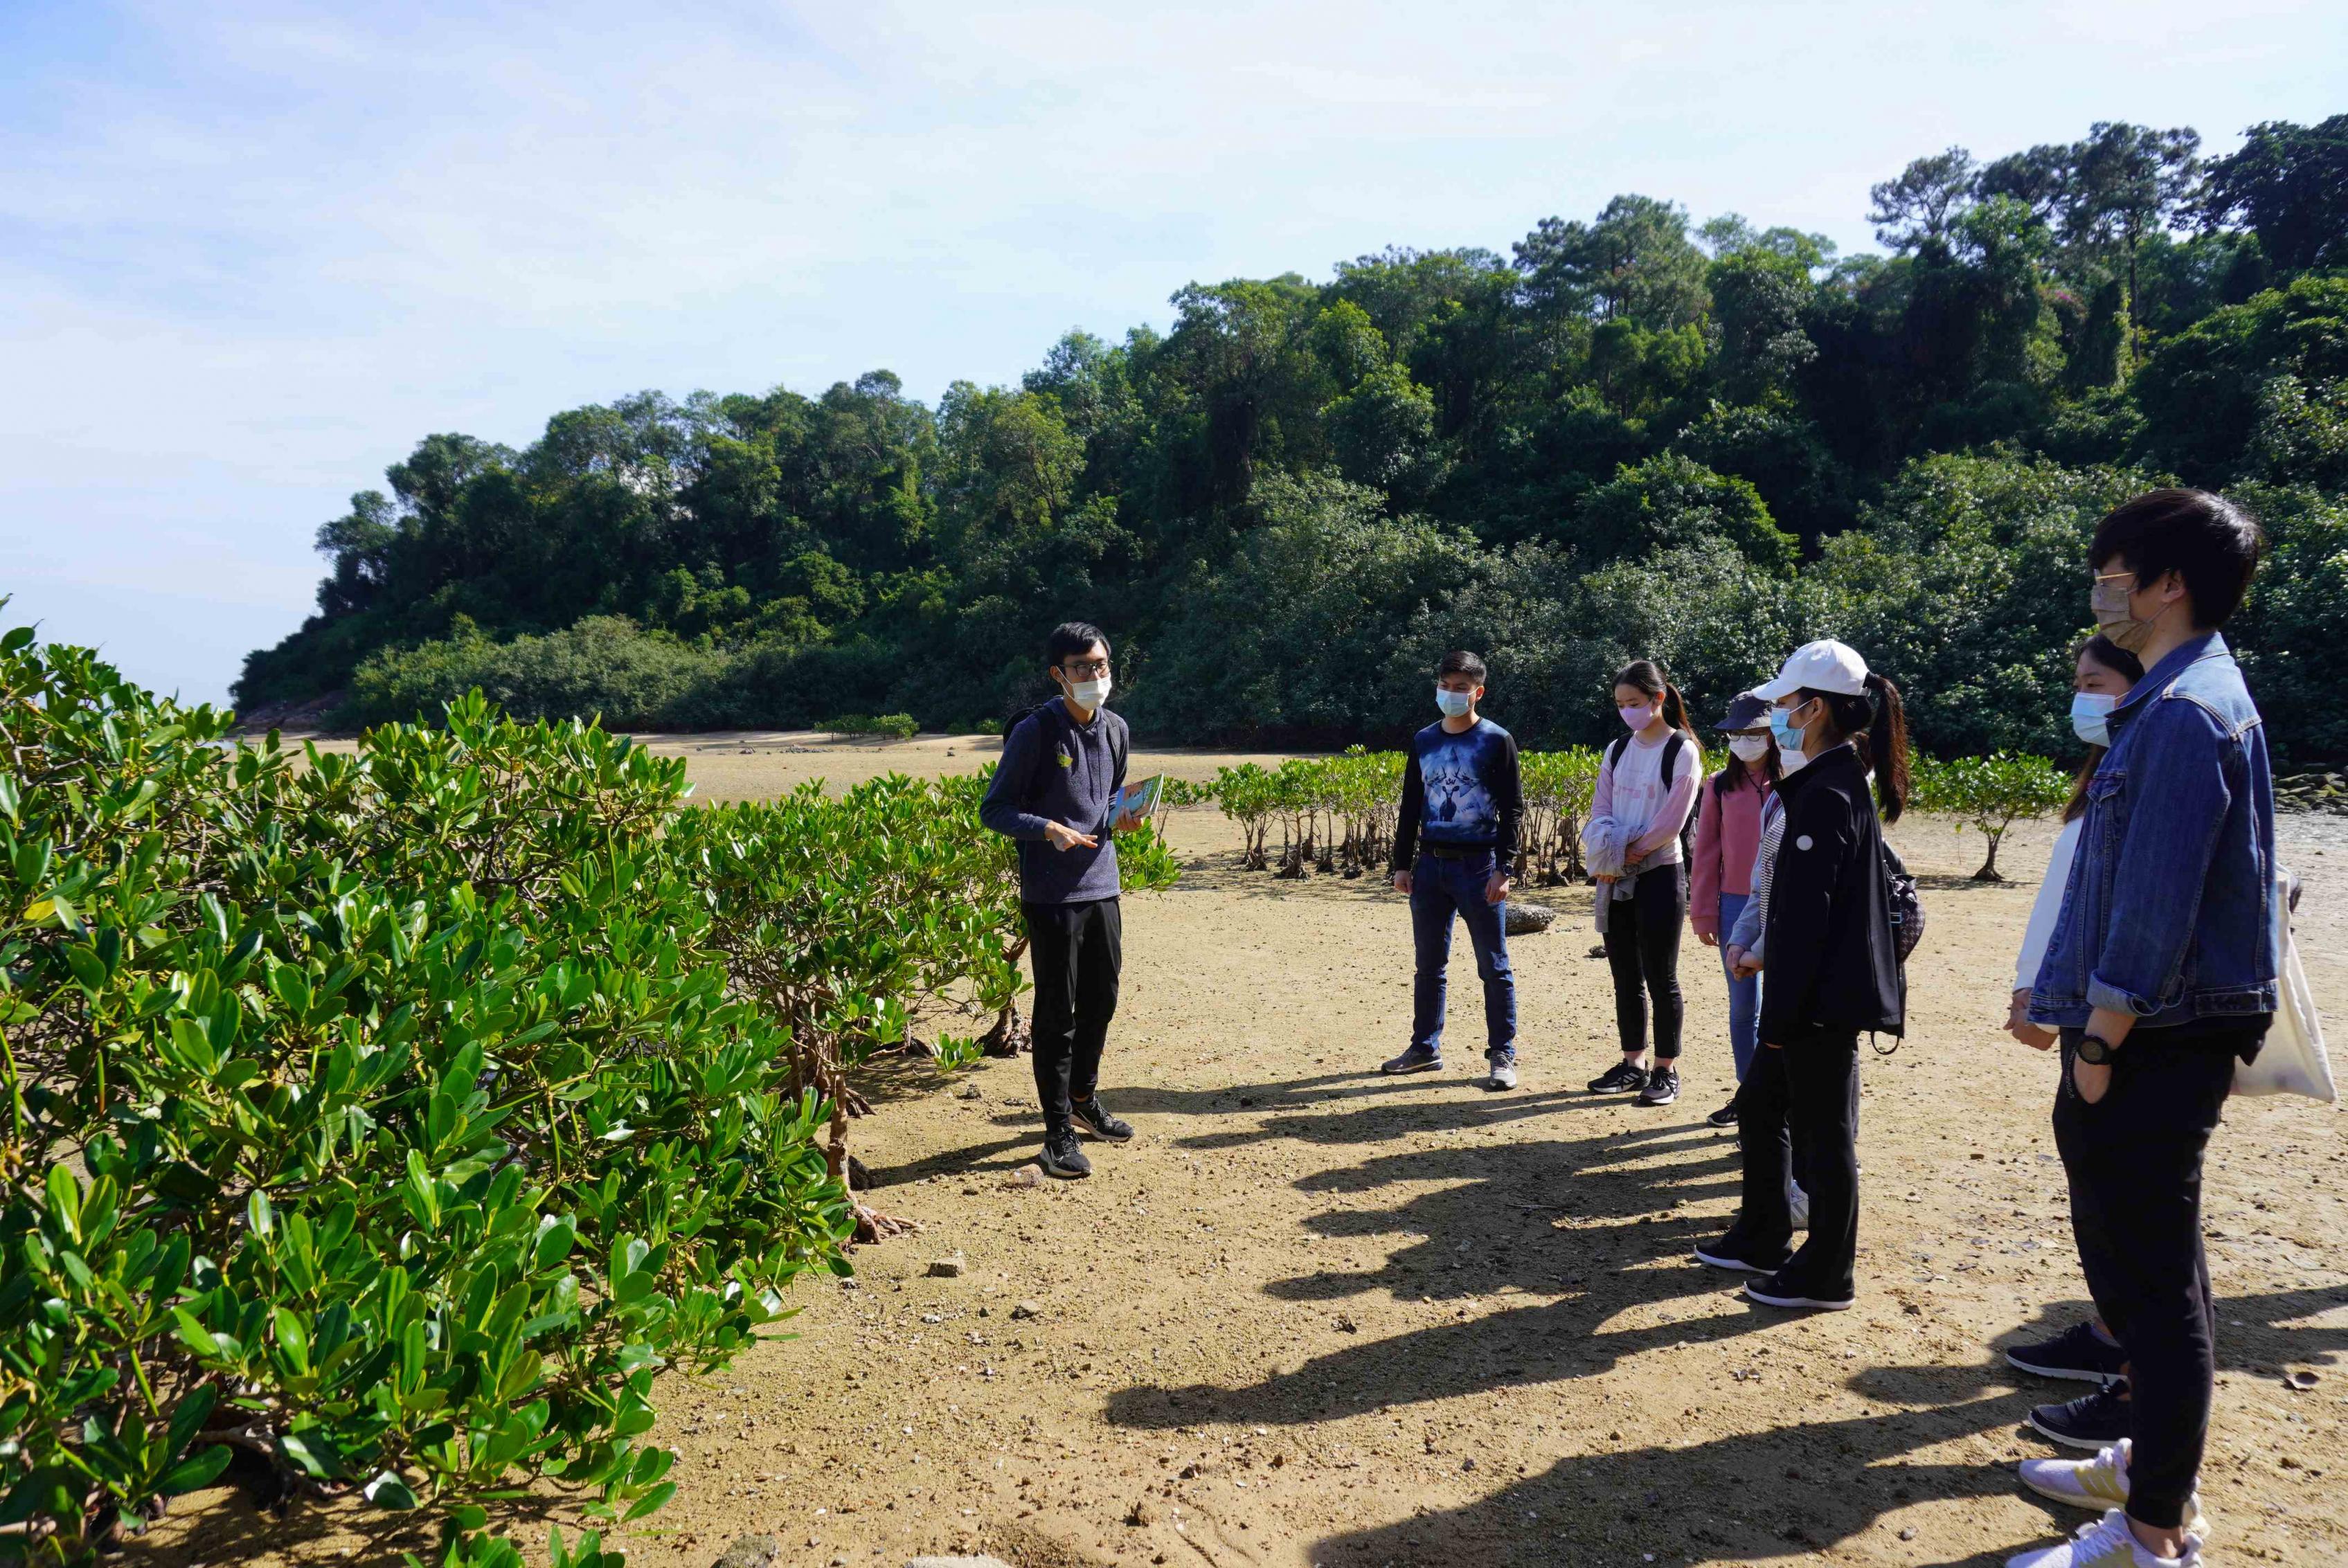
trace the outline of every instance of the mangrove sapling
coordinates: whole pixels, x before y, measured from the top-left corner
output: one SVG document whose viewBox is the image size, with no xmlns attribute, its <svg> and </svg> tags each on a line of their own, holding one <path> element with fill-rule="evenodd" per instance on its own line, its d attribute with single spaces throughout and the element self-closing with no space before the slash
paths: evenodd
<svg viewBox="0 0 2348 1568">
<path fill-rule="evenodd" d="M 1962 757 L 1941 761 L 1920 760 L 1915 769 L 1914 792 L 1920 809 L 1957 817 L 1959 832 L 1969 826 L 1983 834 L 1987 846 L 1985 859 L 1972 879 L 1997 883 L 2006 880 L 1996 866 L 2002 840 L 2015 822 L 2040 818 L 2061 807 L 2069 795 L 2072 781 L 2043 758 L 2001 753 L 1986 757 Z"/>
</svg>

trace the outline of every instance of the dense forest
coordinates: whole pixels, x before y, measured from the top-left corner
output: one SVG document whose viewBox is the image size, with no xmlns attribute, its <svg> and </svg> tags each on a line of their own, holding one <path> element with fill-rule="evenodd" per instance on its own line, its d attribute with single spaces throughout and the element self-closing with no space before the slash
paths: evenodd
<svg viewBox="0 0 2348 1568">
<path fill-rule="evenodd" d="M 2239 151 L 2205 160 L 2195 131 L 2097 123 L 2081 138 L 1981 161 L 1960 147 L 1915 160 L 1871 191 L 1880 252 L 1841 257 L 1824 238 L 1624 194 L 1590 219 L 1544 219 L 1510 250 L 1388 251 L 1337 265 L 1325 282 L 1293 275 L 1181 288 L 1169 331 L 1065 336 L 1015 387 L 955 384 L 932 409 L 880 370 L 821 394 L 639 395 L 557 415 L 527 449 L 434 434 L 317 536 L 331 569 L 302 629 L 248 660 L 236 696 L 248 710 L 333 698 L 342 723 L 412 717 L 475 685 L 520 714 L 592 712 L 637 727 L 803 726 L 832 715 L 911 712 L 927 728 L 988 724 L 1039 692 L 1042 632 L 1070 616 L 1099 620 L 1116 639 L 1121 709 L 1148 739 L 1387 741 L 1427 717 L 1426 674 L 1444 646 L 1480 649 L 1493 665 L 1491 712 L 1531 743 L 1583 742 L 1614 726 L 1605 677 L 1629 655 L 1663 658 L 1706 711 L 1809 635 L 1845 636 L 1907 690 L 1922 744 L 1938 753 L 2067 750 L 2066 649 L 2087 623 L 2084 538 L 2105 507 L 2157 479 L 2222 487 L 2262 518 L 2273 551 L 2235 635 L 2287 766 L 2348 755 L 2348 118 L 2254 126 Z"/>
</svg>

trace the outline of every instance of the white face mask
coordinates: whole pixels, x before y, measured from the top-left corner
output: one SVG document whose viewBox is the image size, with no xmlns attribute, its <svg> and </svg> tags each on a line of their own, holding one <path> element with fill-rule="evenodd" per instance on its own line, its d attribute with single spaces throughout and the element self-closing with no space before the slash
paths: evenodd
<svg viewBox="0 0 2348 1568">
<path fill-rule="evenodd" d="M 2109 694 L 2080 692 L 2073 696 L 2070 715 L 2075 733 L 2085 744 L 2107 747 L 2110 743 L 2108 718 L 2120 699 Z"/>
<path fill-rule="evenodd" d="M 1732 754 L 1746 764 L 1758 763 L 1766 753 L 1772 744 L 1768 737 L 1736 735 L 1729 740 L 1729 749 Z"/>
<path fill-rule="evenodd" d="M 1111 679 L 1106 675 L 1090 680 L 1071 682 L 1068 687 L 1069 695 L 1076 703 L 1089 712 L 1097 712 L 1105 702 L 1111 690 Z"/>
<path fill-rule="evenodd" d="M 1438 686 L 1436 690 L 1436 699 L 1439 711 L 1447 717 L 1465 716 L 1473 705 L 1474 695 L 1473 692 L 1459 692 Z"/>
</svg>

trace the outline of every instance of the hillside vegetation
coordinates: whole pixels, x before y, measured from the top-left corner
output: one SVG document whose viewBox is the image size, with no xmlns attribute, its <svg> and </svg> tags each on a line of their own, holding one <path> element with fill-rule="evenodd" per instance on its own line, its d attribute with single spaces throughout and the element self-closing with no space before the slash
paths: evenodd
<svg viewBox="0 0 2348 1568">
<path fill-rule="evenodd" d="M 1170 331 L 1065 336 L 1015 387 L 956 384 L 931 408 L 880 370 L 824 392 L 638 396 L 558 414 L 527 449 L 433 434 L 318 536 L 331 568 L 304 628 L 249 659 L 237 695 L 247 708 L 343 693 L 346 723 L 426 715 L 472 686 L 524 717 L 597 713 L 623 727 L 804 726 L 846 715 L 907 714 L 927 728 L 994 721 L 1033 692 L 1041 629 L 1077 614 L 1113 629 L 1126 713 L 1153 740 L 1388 741 L 1424 716 L 1426 670 L 1444 645 L 1475 646 L 1493 661 L 1496 713 L 1531 741 L 1570 744 L 1606 733 L 1605 672 L 1629 653 L 1662 656 L 1707 709 L 1807 635 L 1842 634 L 1910 692 L 1921 743 L 1939 754 L 2064 751 L 2063 662 L 2086 620 L 2083 538 L 2102 508 L 2160 478 L 2224 487 L 2263 517 L 2276 550 L 2237 635 L 2286 763 L 2348 756 L 2348 728 L 2333 702 L 2348 633 L 2348 115 L 2311 126 L 2261 124 L 2236 154 L 2203 161 L 2195 133 L 2116 124 L 1982 163 L 1960 148 L 1917 160 L 1872 192 L 1883 253 L 1839 257 L 1823 238 L 1625 194 L 1588 220 L 1543 219 L 1510 250 L 1393 251 L 1341 263 L 1321 282 L 1292 274 L 1180 288 Z"/>
</svg>

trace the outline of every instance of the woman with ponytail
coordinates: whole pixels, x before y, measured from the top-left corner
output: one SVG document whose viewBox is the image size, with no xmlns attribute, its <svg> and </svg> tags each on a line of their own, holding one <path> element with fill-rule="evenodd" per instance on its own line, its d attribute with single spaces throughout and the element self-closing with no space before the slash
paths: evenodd
<svg viewBox="0 0 2348 1568">
<path fill-rule="evenodd" d="M 1774 704 L 1768 716 L 1785 774 L 1776 788 L 1785 816 L 1772 876 L 1764 943 L 1768 971 L 1761 1005 L 1760 1049 L 1738 1096 L 1743 1171 L 1741 1214 L 1725 1236 L 1695 1251 L 1703 1263 L 1755 1275 L 1745 1288 L 1749 1299 L 1770 1307 L 1841 1310 L 1854 1305 L 1858 1206 L 1856 1140 L 1859 1034 L 1904 1030 L 1904 979 L 1895 945 L 1880 826 L 1902 815 L 1910 791 L 1908 740 L 1900 693 L 1847 645 L 1828 639 L 1803 646 L 1756 695 Z M 1805 1169 L 1792 1173 L 1809 1197 L 1809 1233 L 1795 1252 L 1786 1185 L 1791 1147 L 1803 1148 Z"/>
<path fill-rule="evenodd" d="M 1601 928 L 1613 981 L 1622 1059 L 1588 1086 L 1592 1093 L 1635 1092 L 1642 1105 L 1665 1106 L 1677 1100 L 1684 1009 L 1677 976 L 1680 933 L 1688 907 L 1682 837 L 1704 774 L 1704 759 L 1681 694 L 1658 663 L 1642 659 L 1624 667 L 1614 679 L 1613 696 L 1619 716 L 1631 733 L 1608 745 L 1590 808 L 1592 829 L 1603 823 L 1620 849 L 1620 869 L 1598 874 Z M 1649 1002 L 1653 1004 L 1653 1069 L 1647 1067 Z"/>
</svg>

